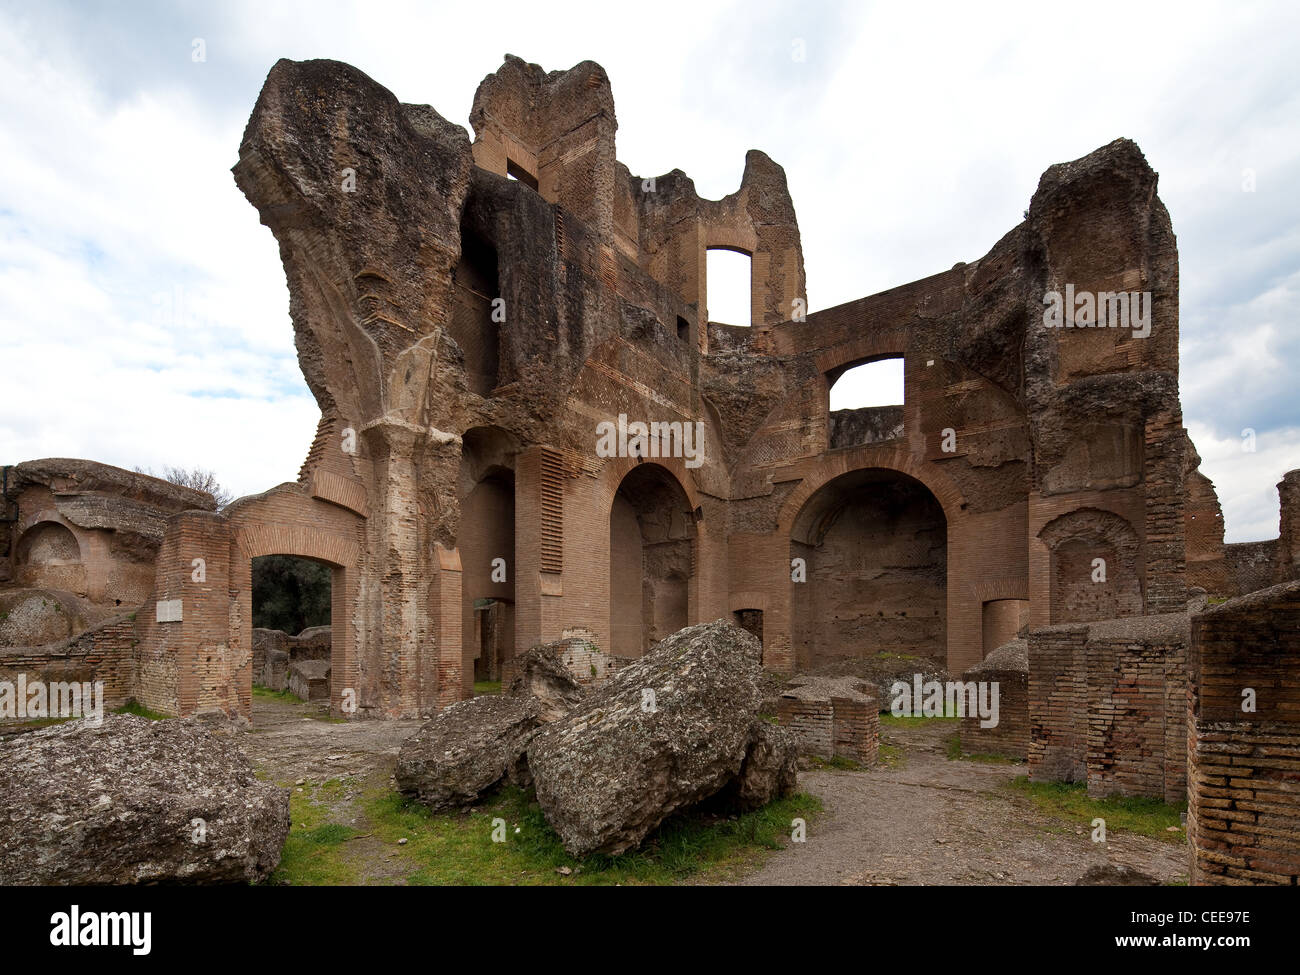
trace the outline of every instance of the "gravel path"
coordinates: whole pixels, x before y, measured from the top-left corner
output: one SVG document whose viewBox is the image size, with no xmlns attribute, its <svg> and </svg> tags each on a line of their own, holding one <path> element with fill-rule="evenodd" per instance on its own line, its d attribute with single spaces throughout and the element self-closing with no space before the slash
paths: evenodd
<svg viewBox="0 0 1300 975">
<path fill-rule="evenodd" d="M 1072 884 L 1092 867 L 1112 865 L 1138 870 L 1164 883 L 1186 882 L 1186 846 L 1112 831 L 1108 844 L 1093 844 L 1089 822 L 1072 825 L 1040 813 L 1027 798 L 1004 788 L 1025 766 L 947 760 L 945 739 L 955 731 L 950 721 L 883 728 L 883 740 L 902 751 L 898 767 L 856 771 L 815 770 L 799 772 L 799 788 L 821 798 L 825 808 L 808 826 L 807 839 L 771 856 L 759 870 L 735 882 L 745 885 L 1033 885 Z M 257 768 L 276 783 L 291 786 L 337 779 L 357 785 L 388 781 L 402 741 L 421 727 L 421 720 L 329 723 L 322 707 L 259 697 L 254 704 L 255 730 L 240 735 L 240 743 Z M 395 853 L 363 841 L 356 852 L 366 863 L 364 882 L 399 882 L 400 867 L 389 863 Z M 357 823 L 351 787 L 339 800 L 338 821 Z"/>
<path fill-rule="evenodd" d="M 740 883 L 746 885 L 1035 885 L 1072 884 L 1093 866 L 1126 866 L 1155 877 L 1161 883 L 1185 882 L 1187 873 L 1186 845 L 1166 843 L 1140 836 L 1112 832 L 1106 844 L 1092 843 L 1089 823 L 1068 824 L 1040 813 L 1026 797 L 1003 789 L 1025 767 L 947 760 L 945 740 L 954 730 L 950 722 L 883 729 L 883 739 L 902 749 L 903 761 L 899 768 L 862 771 L 807 771 L 799 773 L 800 788 L 823 799 L 824 811 L 809 824 L 806 843 L 793 843 Z"/>
</svg>

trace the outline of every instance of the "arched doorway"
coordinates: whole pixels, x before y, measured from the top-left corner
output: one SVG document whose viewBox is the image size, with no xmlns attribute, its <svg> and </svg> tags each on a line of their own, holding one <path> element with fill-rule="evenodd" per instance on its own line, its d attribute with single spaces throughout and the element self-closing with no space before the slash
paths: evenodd
<svg viewBox="0 0 1300 975">
<path fill-rule="evenodd" d="M 863 657 L 884 653 L 933 658 L 942 666 L 947 662 L 947 522 L 941 504 L 923 483 L 901 472 L 882 468 L 852 470 L 826 483 L 808 498 L 792 524 L 790 546 L 792 564 L 791 639 L 797 669 L 815 668 L 843 657 Z"/>
<path fill-rule="evenodd" d="M 611 654 L 622 657 L 638 657 L 661 639 L 690 624 L 690 580 L 694 573 L 695 520 L 686 492 L 668 469 L 654 463 L 642 463 L 633 468 L 623 479 L 613 499 L 610 514 L 610 610 Z"/>
</svg>

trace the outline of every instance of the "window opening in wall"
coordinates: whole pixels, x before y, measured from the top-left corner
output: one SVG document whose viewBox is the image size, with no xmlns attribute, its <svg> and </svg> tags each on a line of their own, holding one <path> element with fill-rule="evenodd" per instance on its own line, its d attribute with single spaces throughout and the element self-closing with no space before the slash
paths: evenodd
<svg viewBox="0 0 1300 975">
<path fill-rule="evenodd" d="M 707 292 L 706 299 L 709 320 L 716 323 L 745 326 L 751 326 L 752 260 L 749 254 L 725 248 L 709 248 L 706 257 Z"/>
</svg>

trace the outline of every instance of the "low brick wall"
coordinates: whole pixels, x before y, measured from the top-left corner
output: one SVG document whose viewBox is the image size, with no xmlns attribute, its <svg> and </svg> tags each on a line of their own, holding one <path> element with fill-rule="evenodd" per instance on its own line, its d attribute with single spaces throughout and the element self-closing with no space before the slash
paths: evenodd
<svg viewBox="0 0 1300 975">
<path fill-rule="evenodd" d="M 998 723 L 990 728 L 981 727 L 981 718 L 975 714 L 960 718 L 960 739 L 963 752 L 970 754 L 990 754 L 1025 760 L 1028 754 L 1030 734 L 1027 644 L 1025 640 L 1015 640 L 994 651 L 980 664 L 967 670 L 962 676 L 963 682 L 983 682 L 996 684 L 998 689 Z"/>
<path fill-rule="evenodd" d="M 777 699 L 777 715 L 779 723 L 791 730 L 799 741 L 801 754 L 825 758 L 846 758 L 864 765 L 873 765 L 878 761 L 879 739 L 879 710 L 873 695 L 863 691 L 852 679 L 820 679 L 806 685 L 791 687 Z"/>
<path fill-rule="evenodd" d="M 802 754 L 828 758 L 835 757 L 834 706 L 830 700 L 802 700 L 791 697 L 780 697 L 777 704 L 777 715 L 780 724 L 790 729 L 798 737 Z"/>
<path fill-rule="evenodd" d="M 25 674 L 28 685 L 37 680 L 47 684 L 59 681 L 103 681 L 104 707 L 106 711 L 122 706 L 132 697 L 133 675 L 132 651 L 136 638 L 136 626 L 130 615 L 116 617 L 99 624 L 70 639 L 39 647 L 0 647 L 0 681 L 16 682 L 20 674 Z"/>
<path fill-rule="evenodd" d="M 566 630 L 566 637 L 549 645 L 554 648 L 559 659 L 580 684 L 599 684 L 613 674 L 616 669 L 625 662 L 620 658 L 606 653 L 592 640 L 583 636 L 569 636 Z M 511 657 L 502 661 L 502 687 L 508 687 L 515 674 L 515 658 Z"/>
<path fill-rule="evenodd" d="M 1180 803 L 1186 796 L 1186 662 L 1190 615 L 1185 613 L 1047 627 L 1029 632 L 1029 722 L 1028 761 L 1030 778 L 1035 781 L 1085 781 L 1089 796 L 1136 795 Z"/>
<path fill-rule="evenodd" d="M 1275 581 L 1278 540 L 1224 544 L 1225 573 L 1232 595 L 1247 594 L 1271 586 Z"/>
<path fill-rule="evenodd" d="M 1194 618 L 1189 659 L 1188 729 L 1189 785 L 1188 840 L 1192 855 L 1191 882 L 1198 885 L 1300 885 L 1300 582 L 1290 582 L 1229 601 Z M 1255 711 L 1243 711 L 1247 691 L 1253 691 Z"/>
</svg>

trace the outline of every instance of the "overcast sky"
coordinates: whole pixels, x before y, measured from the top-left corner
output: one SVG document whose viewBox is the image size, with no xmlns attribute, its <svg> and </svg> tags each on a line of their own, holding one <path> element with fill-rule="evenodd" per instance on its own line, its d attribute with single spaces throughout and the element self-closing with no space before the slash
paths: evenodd
<svg viewBox="0 0 1300 975">
<path fill-rule="evenodd" d="M 295 478 L 319 415 L 298 369 L 278 248 L 230 177 L 242 130 L 267 72 L 277 58 L 334 58 L 356 65 L 407 102 L 426 103 L 465 127 L 475 87 L 510 52 L 552 70 L 595 59 L 610 73 L 618 111 L 618 157 L 640 176 L 685 169 L 703 196 L 717 198 L 737 189 L 747 148 L 761 148 L 785 167 L 801 226 L 812 310 L 828 307 L 977 259 L 1020 220 L 1043 170 L 1125 135 L 1137 141 L 1155 170 L 1178 237 L 1181 265 L 1182 396 L 1187 424 L 1223 502 L 1229 542 L 1277 536 L 1277 480 L 1300 463 L 1300 400 L 1290 368 L 1300 365 L 1300 84 L 1300 4 L 1174 3 L 1001 4 L 723 3 L 590 4 L 258 2 L 94 4 L 0 2 L 0 464 L 53 455 L 87 457 L 123 466 L 205 466 L 241 495 Z M 1242 449 L 1245 429 L 1254 430 L 1254 452 Z"/>
</svg>

